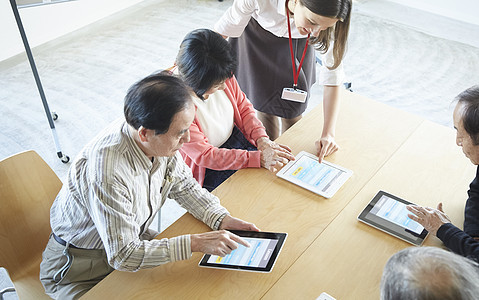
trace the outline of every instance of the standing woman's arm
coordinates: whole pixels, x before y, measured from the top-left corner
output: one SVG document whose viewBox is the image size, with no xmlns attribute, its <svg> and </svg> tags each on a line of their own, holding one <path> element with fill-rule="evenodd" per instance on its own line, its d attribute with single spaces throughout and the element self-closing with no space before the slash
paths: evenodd
<svg viewBox="0 0 479 300">
<path fill-rule="evenodd" d="M 339 110 L 340 87 L 344 80 L 344 71 L 342 65 L 342 61 L 346 53 L 352 7 L 352 0 L 328 0 L 331 2 L 336 2 L 337 6 L 327 6 L 322 9 L 322 7 L 315 6 L 309 1 L 312 11 L 320 15 L 326 15 L 333 16 L 338 20 L 334 26 L 320 32 L 318 37 L 313 38 L 311 42 L 317 45 L 317 50 L 323 53 L 322 58 L 322 63 L 319 80 L 320 84 L 324 85 L 323 103 L 324 113 L 324 119 L 323 130 L 320 139 L 315 142 L 320 163 L 324 157 L 333 153 L 339 149 L 335 141 L 335 130 L 337 118 Z M 330 11 L 330 7 L 335 7 L 336 11 Z"/>
<path fill-rule="evenodd" d="M 335 69 L 330 69 L 334 64 L 334 42 L 331 42 L 329 49 L 321 55 L 322 66 L 320 68 L 318 83 L 324 86 L 323 93 L 323 111 L 324 117 L 322 134 L 315 143 L 318 157 L 320 162 L 327 156 L 337 151 L 339 147 L 335 140 L 335 133 L 336 123 L 340 109 L 340 90 L 345 77 L 343 65 L 341 62 Z"/>
<path fill-rule="evenodd" d="M 340 149 L 335 140 L 335 133 L 336 123 L 339 112 L 340 102 L 339 95 L 340 91 L 340 87 L 338 86 L 325 85 L 323 95 L 323 105 L 324 117 L 323 128 L 322 133 L 320 139 L 316 141 L 315 146 L 316 144 L 317 153 L 320 163 L 324 157 L 329 155 Z"/>
<path fill-rule="evenodd" d="M 238 37 L 242 34 L 250 19 L 253 13 L 257 8 L 257 0 L 235 0 L 232 6 L 227 9 L 220 19 L 216 22 L 213 29 L 224 37 Z"/>
</svg>

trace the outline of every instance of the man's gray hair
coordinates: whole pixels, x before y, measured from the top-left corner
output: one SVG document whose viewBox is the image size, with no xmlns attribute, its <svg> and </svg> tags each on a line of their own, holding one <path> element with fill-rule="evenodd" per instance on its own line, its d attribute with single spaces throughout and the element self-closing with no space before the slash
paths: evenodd
<svg viewBox="0 0 479 300">
<path fill-rule="evenodd" d="M 455 100 L 464 105 L 461 118 L 465 130 L 470 136 L 474 144 L 475 145 L 479 145 L 479 85 L 475 85 L 467 89 L 459 94 L 455 99 Z"/>
<path fill-rule="evenodd" d="M 479 299 L 479 265 L 475 262 L 466 258 L 445 250 L 435 247 L 410 247 L 400 251 L 392 256 L 388 261 L 384 269 L 381 281 L 381 300 L 409 299 L 424 300 L 428 299 L 459 300 Z"/>
</svg>

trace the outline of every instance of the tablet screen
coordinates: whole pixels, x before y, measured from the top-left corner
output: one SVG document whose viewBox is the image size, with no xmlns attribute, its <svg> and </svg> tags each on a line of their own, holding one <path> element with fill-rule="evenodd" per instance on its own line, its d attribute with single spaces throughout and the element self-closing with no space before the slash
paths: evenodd
<svg viewBox="0 0 479 300">
<path fill-rule="evenodd" d="M 428 233 L 423 226 L 408 217 L 409 212 L 406 208 L 407 205 L 412 203 L 382 191 L 380 191 L 362 212 L 359 216 L 358 219 L 370 225 L 415 245 L 421 245 Z"/>
<path fill-rule="evenodd" d="M 265 272 L 270 272 L 272 269 L 282 247 L 287 235 L 284 233 L 260 232 L 240 231 L 232 231 L 231 232 L 240 236 L 250 244 L 250 247 L 246 247 L 238 243 L 238 248 L 234 250 L 229 254 L 223 257 L 205 254 L 200 262 L 199 266 L 210 267 L 252 271 Z"/>
<path fill-rule="evenodd" d="M 379 217 L 383 219 L 408 229 L 417 234 L 419 234 L 423 231 L 424 227 L 419 224 L 408 217 L 409 212 L 406 208 L 406 204 L 393 199 L 385 195 L 381 195 L 378 201 L 373 207 L 370 212 L 370 213 Z"/>
<path fill-rule="evenodd" d="M 238 243 L 238 248 L 233 251 L 225 257 L 211 255 L 207 262 L 210 263 L 224 264 L 228 265 L 245 266 L 265 268 L 278 242 L 277 240 L 262 239 L 256 238 L 242 238 L 245 240 L 252 246 L 248 248 Z"/>
<path fill-rule="evenodd" d="M 328 198 L 332 197 L 334 194 L 352 174 L 352 171 L 325 161 L 321 163 L 318 162 L 318 157 L 315 156 L 306 152 L 300 152 L 294 161 L 290 161 L 284 168 L 277 173 L 277 176 L 292 182 Z"/>
</svg>

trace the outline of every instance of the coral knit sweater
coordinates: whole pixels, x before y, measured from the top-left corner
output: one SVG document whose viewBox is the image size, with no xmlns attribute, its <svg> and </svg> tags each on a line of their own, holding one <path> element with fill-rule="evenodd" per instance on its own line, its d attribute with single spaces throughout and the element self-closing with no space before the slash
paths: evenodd
<svg viewBox="0 0 479 300">
<path fill-rule="evenodd" d="M 238 149 L 228 149 L 215 147 L 209 143 L 196 116 L 190 128 L 190 142 L 184 144 L 180 150 L 185 161 L 192 171 L 194 178 L 202 185 L 204 180 L 206 168 L 216 170 L 236 170 L 244 168 L 257 167 L 261 167 L 260 162 L 260 151 L 250 151 Z M 234 76 L 225 82 L 226 87 L 224 91 L 232 104 L 234 113 L 234 123 L 252 145 L 257 146 L 256 141 L 262 137 L 268 137 L 264 127 L 260 120 L 256 116 L 255 111 L 252 105 L 241 90 Z"/>
</svg>

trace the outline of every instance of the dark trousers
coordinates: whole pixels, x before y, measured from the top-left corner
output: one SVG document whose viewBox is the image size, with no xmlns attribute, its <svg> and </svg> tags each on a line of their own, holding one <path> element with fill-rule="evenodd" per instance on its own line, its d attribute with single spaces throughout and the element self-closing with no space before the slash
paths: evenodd
<svg viewBox="0 0 479 300">
<path fill-rule="evenodd" d="M 219 185 L 228 178 L 236 172 L 236 170 L 213 170 L 207 168 L 205 174 L 205 178 L 203 184 L 204 188 L 211 192 Z M 235 126 L 229 139 L 222 145 L 218 148 L 237 149 L 241 149 L 251 151 L 255 151 L 258 149 L 250 143 L 244 136 L 242 132 Z"/>
</svg>

